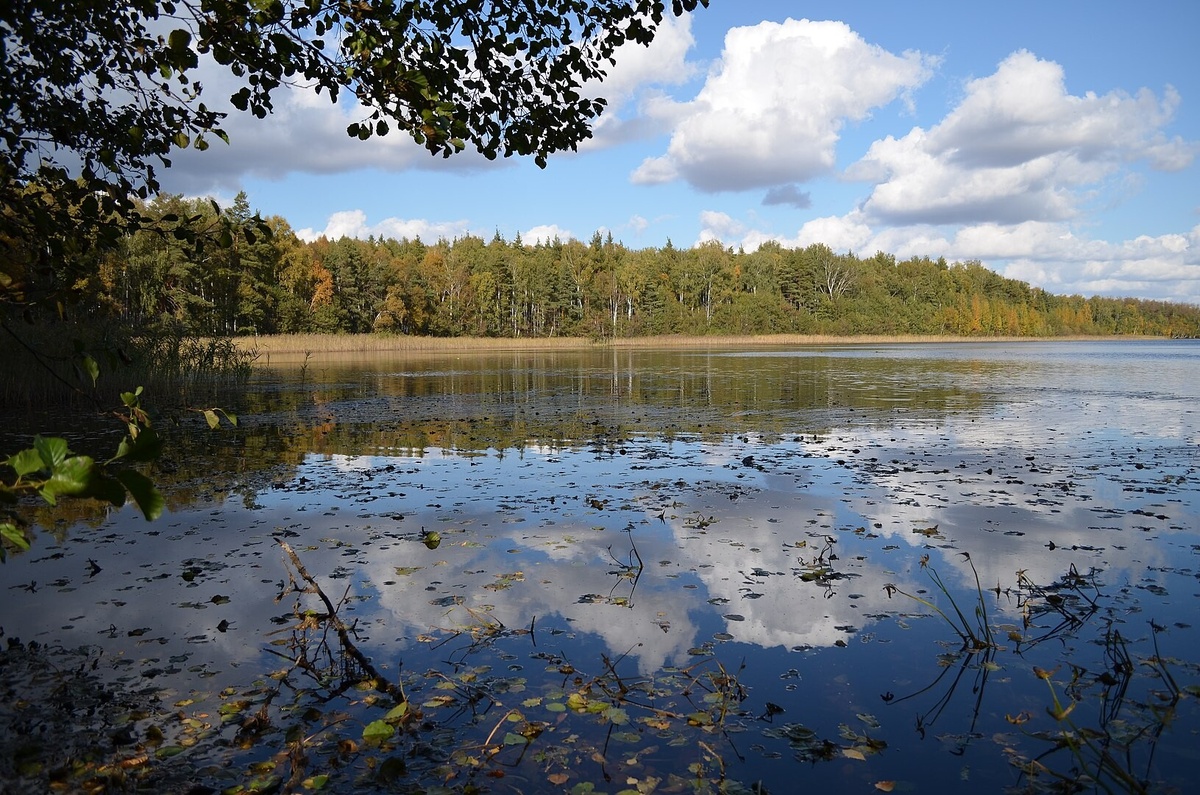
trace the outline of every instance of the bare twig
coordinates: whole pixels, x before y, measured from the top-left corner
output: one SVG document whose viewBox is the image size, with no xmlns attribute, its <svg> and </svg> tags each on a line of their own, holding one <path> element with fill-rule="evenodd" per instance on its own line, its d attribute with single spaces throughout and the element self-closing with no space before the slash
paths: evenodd
<svg viewBox="0 0 1200 795">
<path fill-rule="evenodd" d="M 347 627 L 337 615 L 335 606 L 303 564 L 295 552 L 285 540 L 275 539 L 288 556 L 297 573 L 310 586 L 311 592 L 317 595 L 326 606 L 328 613 L 327 619 L 338 634 L 339 640 L 346 652 L 359 664 L 361 668 L 374 682 L 376 689 L 390 696 L 399 702 L 406 701 L 407 697 L 401 684 L 392 682 L 379 673 L 367 657 L 351 641 Z"/>
</svg>

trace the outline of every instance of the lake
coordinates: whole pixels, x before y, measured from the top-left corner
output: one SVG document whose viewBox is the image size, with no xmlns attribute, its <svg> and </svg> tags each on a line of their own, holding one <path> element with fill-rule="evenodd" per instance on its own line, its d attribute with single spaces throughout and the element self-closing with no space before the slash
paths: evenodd
<svg viewBox="0 0 1200 795">
<path fill-rule="evenodd" d="M 168 514 L 149 525 L 128 508 L 99 515 L 38 513 L 51 527 L 0 568 L 6 699 L 0 710 L 0 770 L 15 792 L 120 784 L 183 792 L 791 792 L 812 788 L 867 792 L 1187 792 L 1199 759 L 1200 638 L 1194 625 L 1200 569 L 1200 343 L 1178 341 L 926 344 L 660 351 L 602 349 L 353 357 L 259 370 L 237 404 L 239 427 L 209 432 L 198 417 L 169 432 L 169 449 L 154 475 L 168 493 Z"/>
</svg>

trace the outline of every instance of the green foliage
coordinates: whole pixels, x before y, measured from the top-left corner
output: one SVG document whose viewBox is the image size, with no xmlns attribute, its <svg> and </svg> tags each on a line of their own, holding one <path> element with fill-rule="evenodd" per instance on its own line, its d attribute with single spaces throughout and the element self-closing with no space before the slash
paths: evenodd
<svg viewBox="0 0 1200 795">
<path fill-rule="evenodd" d="M 125 243 L 126 258 L 104 266 L 105 279 L 94 304 L 113 307 L 119 322 L 132 325 L 170 322 L 184 333 L 207 334 L 319 332 L 501 337 L 579 336 L 601 339 L 652 334 L 807 334 L 942 335 L 967 337 L 1097 335 L 1200 336 L 1200 307 L 1142 300 L 1053 295 L 994 273 L 978 262 L 952 263 L 922 257 L 901 261 L 881 252 L 866 260 L 819 245 L 790 250 L 773 243 L 749 254 L 710 243 L 689 250 L 665 247 L 634 250 L 596 233 L 590 243 L 555 240 L 536 244 L 466 236 L 452 241 L 323 239 L 306 244 L 299 241 L 281 218 L 264 221 L 275 233 L 251 246 L 239 236 L 234 250 L 208 253 L 202 263 L 189 259 L 184 249 L 145 231 Z M 147 212 L 189 212 L 189 204 L 179 197 L 161 197 Z M 223 212 L 224 224 L 237 231 L 241 222 Z"/>
<path fill-rule="evenodd" d="M 12 508 L 24 495 L 36 495 L 53 507 L 61 497 L 97 499 L 119 507 L 130 497 L 148 521 L 159 518 L 165 505 L 162 496 L 149 478 L 133 469 L 113 467 L 116 462 L 149 462 L 158 458 L 162 445 L 140 403 L 142 391 L 140 386 L 136 391 L 122 394 L 124 408 L 119 414 L 125 423 L 126 433 L 111 458 L 101 463 L 88 456 L 73 454 L 64 438 L 36 436 L 31 446 L 8 457 L 3 463 L 12 473 L 11 477 L 0 481 L 0 501 L 7 505 L 0 517 L 0 535 L 6 543 L 23 550 L 29 546 L 19 513 Z M 0 542 L 0 561 L 6 557 L 5 545 Z"/>
<path fill-rule="evenodd" d="M 197 72 L 201 57 L 227 69 L 233 107 L 263 119 L 272 109 L 276 90 L 301 83 L 336 101 L 343 92 L 351 93 L 365 114 L 346 131 L 359 140 L 401 129 L 432 153 L 446 156 L 472 146 L 489 158 L 531 154 L 542 167 L 550 153 L 573 148 L 587 138 L 606 101 L 582 96 L 583 84 L 603 78 L 617 48 L 628 41 L 648 45 L 667 12 L 661 0 L 550 0 L 497 4 L 484 0 L 453 3 L 401 2 L 322 3 L 288 0 L 262 3 L 86 0 L 66 5 L 45 0 L 13 0 L 0 6 L 4 43 L 0 87 L 0 303 L 59 302 L 87 269 L 92 252 L 111 250 L 125 233 L 155 227 L 138 205 L 158 193 L 158 169 L 169 167 L 174 149 L 207 149 L 215 139 L 228 140 L 221 113 L 206 105 Z M 158 232 L 192 243 L 190 217 L 178 215 Z M 707 4 L 707 0 L 673 0 L 670 10 L 677 15 Z M 216 235 L 219 248 L 228 249 L 236 237 L 228 229 Z"/>
</svg>

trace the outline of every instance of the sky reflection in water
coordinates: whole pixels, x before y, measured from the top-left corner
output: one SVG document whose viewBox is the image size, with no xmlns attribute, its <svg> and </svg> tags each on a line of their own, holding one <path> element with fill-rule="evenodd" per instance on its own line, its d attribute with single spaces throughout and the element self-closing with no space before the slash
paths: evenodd
<svg viewBox="0 0 1200 795">
<path fill-rule="evenodd" d="M 1019 782 L 1001 750 L 1015 730 L 1004 718 L 1026 710 L 1043 717 L 1049 697 L 1032 666 L 1097 665 L 1102 621 L 1112 621 L 1143 657 L 1153 654 L 1150 620 L 1161 626 L 1162 653 L 1184 661 L 1200 660 L 1196 628 L 1200 439 L 1195 344 L 905 346 L 740 353 L 622 354 L 536 367 L 516 377 L 494 362 L 454 369 L 441 362 L 365 375 L 332 367 L 314 383 L 278 382 L 300 402 L 274 416 L 280 425 L 318 419 L 355 429 L 351 447 L 325 436 L 294 467 L 220 501 L 177 510 L 149 531 L 123 510 L 97 530 L 75 530 L 61 548 L 44 542 L 0 569 L 6 603 L 0 621 L 8 637 L 103 647 L 118 677 L 192 695 L 252 680 L 272 663 L 268 649 L 290 605 L 273 601 L 286 574 L 275 538 L 287 539 L 332 594 L 349 588 L 344 618 L 357 621 L 363 647 L 386 671 L 419 671 L 454 661 L 455 649 L 534 680 L 536 642 L 586 668 L 603 652 L 640 676 L 714 656 L 733 669 L 744 660 L 749 710 L 784 709 L 772 722 L 795 721 L 836 737 L 840 725 L 879 722 L 887 753 L 803 770 L 813 783 L 896 780 L 926 787 L 953 786 L 975 771 L 1005 785 Z M 884 587 L 889 584 L 952 610 L 920 565 L 925 555 L 969 613 L 982 583 L 993 626 L 1029 637 L 1015 592 L 1018 570 L 1037 585 L 1096 570 L 1103 607 L 1092 626 L 1044 647 L 997 656 L 996 669 L 968 658 L 937 661 L 955 635 L 923 606 Z M 524 437 L 510 446 L 460 444 L 404 449 L 378 430 L 405 411 L 445 421 L 481 413 L 502 414 L 514 433 L 543 412 L 564 429 L 551 440 Z M 733 776 L 787 791 L 795 773 L 787 748 L 747 734 Z M 987 687 L 987 702 L 955 692 L 936 732 L 913 731 L 913 714 L 930 716 L 944 687 L 920 692 L 947 670 Z M 429 641 L 483 620 L 535 630 L 534 636 L 502 639 L 488 649 Z M 1157 774 L 1174 780 L 1184 771 L 1177 746 L 1159 753 Z M 442 535 L 436 550 L 421 544 L 422 529 Z M 1180 680 L 1196 683 L 1194 664 L 1178 670 Z M 1196 731 L 1194 704 L 1185 731 Z M 86 577 L 88 558 L 102 570 Z"/>
</svg>

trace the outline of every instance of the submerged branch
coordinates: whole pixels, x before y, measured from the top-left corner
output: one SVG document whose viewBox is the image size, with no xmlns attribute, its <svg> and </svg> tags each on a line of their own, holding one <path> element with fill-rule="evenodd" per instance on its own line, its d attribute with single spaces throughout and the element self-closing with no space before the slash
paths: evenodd
<svg viewBox="0 0 1200 795">
<path fill-rule="evenodd" d="M 308 585 L 311 593 L 316 594 L 326 606 L 328 620 L 337 633 L 342 647 L 359 665 L 364 672 L 372 679 L 377 689 L 399 702 L 408 700 L 401 684 L 394 683 L 379 673 L 370 661 L 354 644 L 350 638 L 348 628 L 337 615 L 335 606 L 311 574 L 306 569 L 296 553 L 288 543 L 281 539 L 275 539 L 287 555 L 296 571 Z"/>
</svg>

